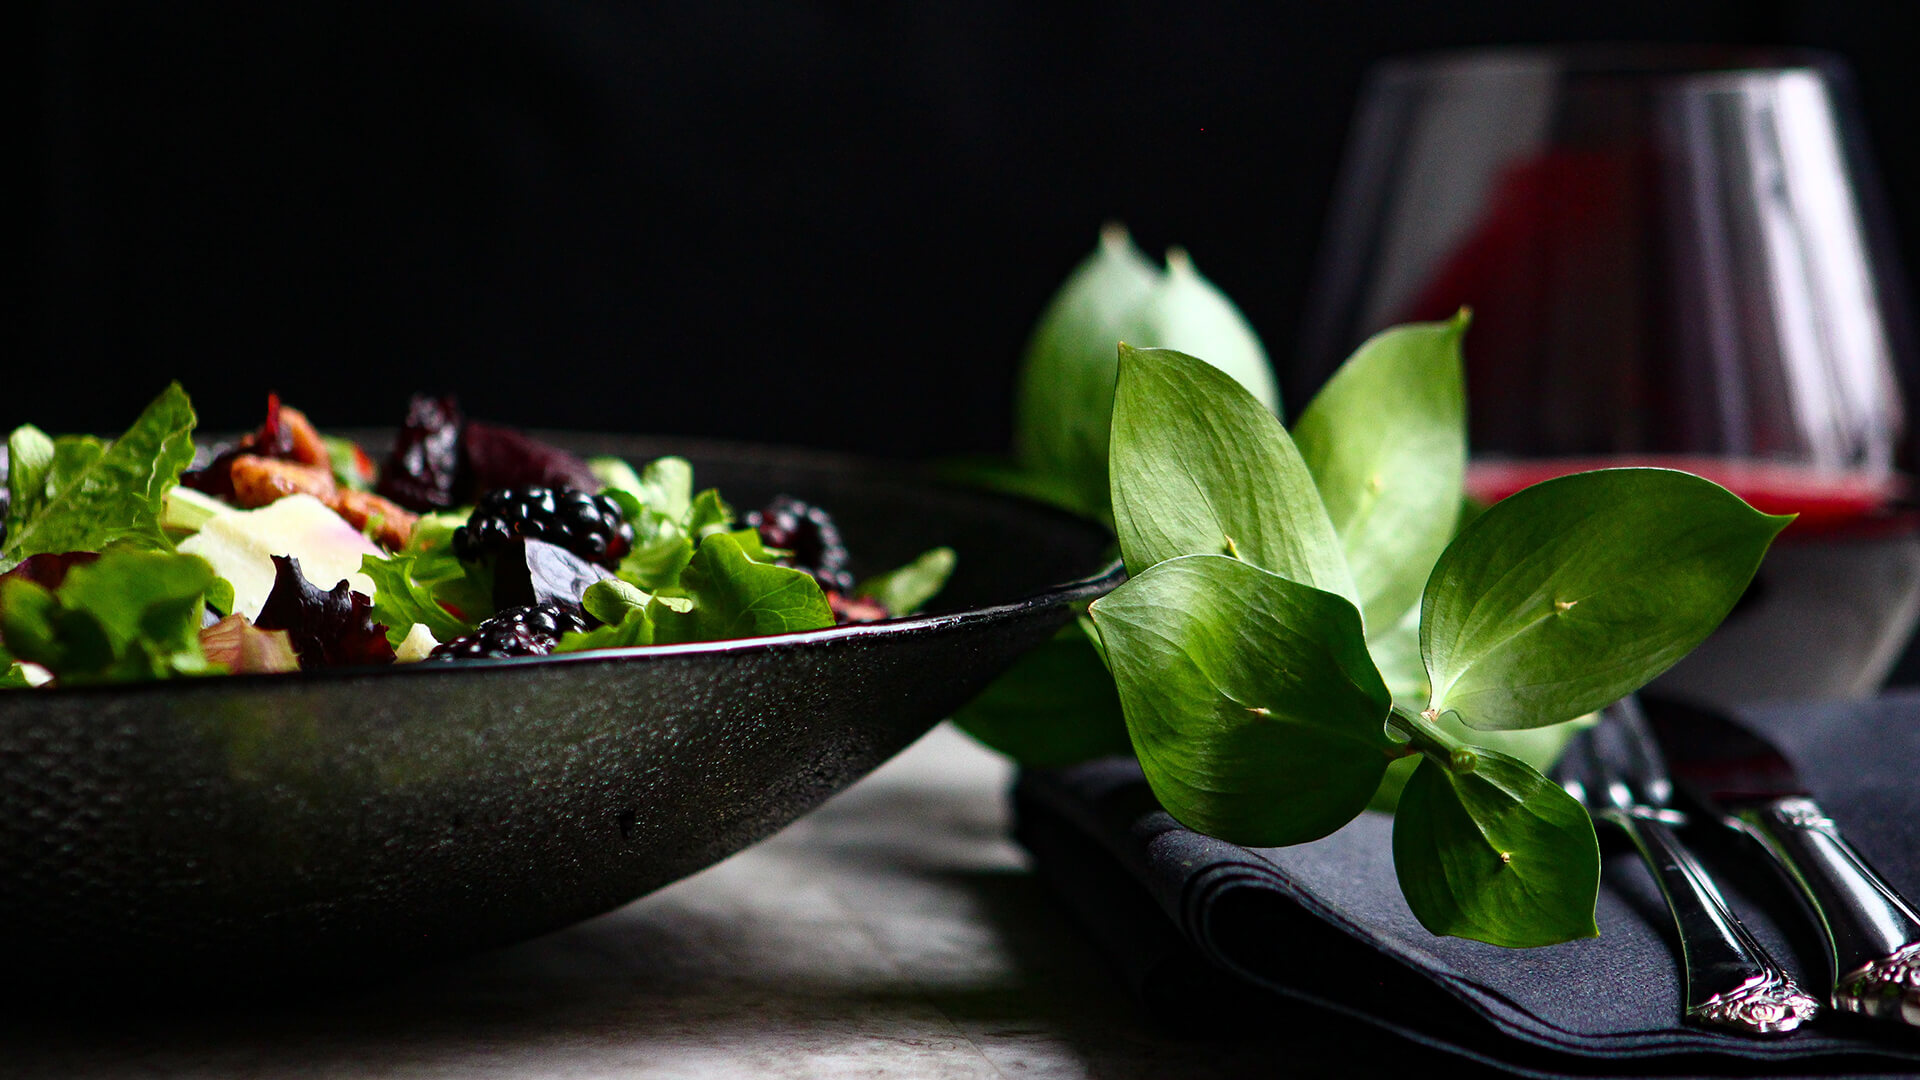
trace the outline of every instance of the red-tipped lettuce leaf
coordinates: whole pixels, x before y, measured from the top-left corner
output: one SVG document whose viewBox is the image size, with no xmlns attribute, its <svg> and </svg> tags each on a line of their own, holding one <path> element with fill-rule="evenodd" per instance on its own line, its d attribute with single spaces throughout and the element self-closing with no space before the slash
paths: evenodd
<svg viewBox="0 0 1920 1080">
<path fill-rule="evenodd" d="M 242 615 L 229 615 L 200 630 L 200 643 L 208 661 L 221 665 L 234 674 L 261 673 L 285 673 L 299 670 L 299 662 L 286 631 L 263 630 L 252 624 Z"/>
</svg>

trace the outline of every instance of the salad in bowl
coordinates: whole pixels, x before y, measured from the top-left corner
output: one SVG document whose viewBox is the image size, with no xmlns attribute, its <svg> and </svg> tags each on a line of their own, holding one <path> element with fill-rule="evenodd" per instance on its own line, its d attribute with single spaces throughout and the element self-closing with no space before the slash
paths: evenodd
<svg viewBox="0 0 1920 1080">
<path fill-rule="evenodd" d="M 192 404 L 177 383 L 167 388 L 118 439 L 48 435 L 28 424 L 8 437 L 0 547 L 0 688 L 60 687 L 230 673 L 266 673 L 421 662 L 439 663 L 744 638 L 884 620 L 910 613 L 938 592 L 955 565 L 952 549 L 936 548 L 892 572 L 856 581 L 841 533 L 829 511 L 784 493 L 743 515 L 713 489 L 695 490 L 692 465 L 669 455 L 637 467 L 618 457 L 585 458 L 516 429 L 465 417 L 452 397 L 415 396 L 389 455 L 380 466 L 353 440 L 323 433 L 299 411 L 270 394 L 261 425 L 227 444 L 197 445 Z"/>
</svg>

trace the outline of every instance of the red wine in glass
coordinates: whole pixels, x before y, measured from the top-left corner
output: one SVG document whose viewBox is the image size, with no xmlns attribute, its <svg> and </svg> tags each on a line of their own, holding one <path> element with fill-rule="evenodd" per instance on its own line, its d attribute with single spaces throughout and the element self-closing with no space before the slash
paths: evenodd
<svg viewBox="0 0 1920 1080">
<path fill-rule="evenodd" d="M 1801 515 L 1775 546 L 1748 596 L 1716 636 L 1667 676 L 1667 688 L 1722 701 L 1871 694 L 1898 658 L 1920 611 L 1920 538 L 1906 504 L 1906 428 L 1899 373 L 1910 369 L 1906 302 L 1843 66 L 1824 55 L 1738 49 L 1583 47 L 1485 51 L 1393 61 L 1376 69 L 1365 90 L 1333 206 L 1303 340 L 1302 370 L 1323 375 L 1367 335 L 1396 322 L 1445 318 L 1464 305 L 1475 312 L 1467 343 L 1472 495 L 1485 502 L 1565 472 L 1630 464 L 1682 468 L 1720 482 L 1762 510 Z"/>
</svg>

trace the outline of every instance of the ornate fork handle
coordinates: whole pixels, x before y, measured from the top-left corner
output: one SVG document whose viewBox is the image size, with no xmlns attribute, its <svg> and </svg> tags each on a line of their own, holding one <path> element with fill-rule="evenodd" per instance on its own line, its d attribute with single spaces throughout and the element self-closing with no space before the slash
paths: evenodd
<svg viewBox="0 0 1920 1080">
<path fill-rule="evenodd" d="M 1681 945 L 1686 981 L 1686 1016 L 1694 1022 L 1728 1028 L 1748 1034 L 1781 1034 L 1795 1030 L 1818 1012 L 1819 1001 L 1802 991 L 1787 972 L 1747 933 L 1698 859 L 1681 842 L 1671 827 L 1685 818 L 1672 811 L 1636 807 L 1630 810 L 1606 809 L 1595 814 L 1626 832 L 1647 862 L 1672 913 Z"/>
<path fill-rule="evenodd" d="M 1920 915 L 1840 834 L 1835 825 L 1812 799 L 1795 796 L 1741 811 L 1732 822 L 1759 840 L 1802 894 L 1826 936 L 1834 985 L 1831 1000 L 1833 1007 L 1920 1028 Z"/>
</svg>

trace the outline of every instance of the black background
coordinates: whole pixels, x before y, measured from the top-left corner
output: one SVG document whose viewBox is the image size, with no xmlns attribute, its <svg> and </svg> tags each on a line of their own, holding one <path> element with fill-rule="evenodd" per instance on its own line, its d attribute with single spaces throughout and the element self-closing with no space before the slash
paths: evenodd
<svg viewBox="0 0 1920 1080">
<path fill-rule="evenodd" d="M 29 73 L 27 291 L 0 397 L 0 425 L 30 419 L 51 430 L 117 430 L 171 377 L 184 381 L 209 428 L 251 427 L 270 387 L 325 426 L 397 422 L 411 390 L 455 390 L 473 415 L 536 426 L 730 437 L 910 456 L 1005 447 L 1018 352 L 1043 302 L 1109 218 L 1128 222 L 1149 252 L 1182 243 L 1259 329 L 1286 380 L 1329 187 L 1364 68 L 1381 55 L 1460 45 L 1588 40 L 1718 41 L 1832 47 L 1854 63 L 1909 264 L 1915 263 L 1920 157 L 1910 137 L 1918 78 L 1893 3 L 1258 3 L 1212 6 L 1056 3 L 643 5 L 467 0 L 458 3 L 46 4 L 26 42 Z"/>
</svg>

